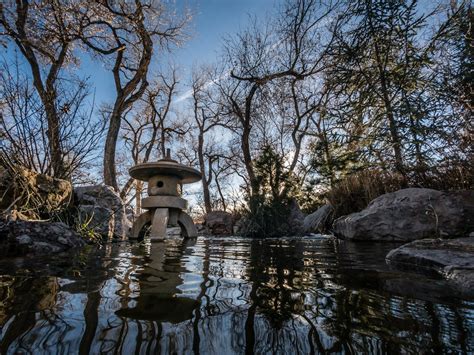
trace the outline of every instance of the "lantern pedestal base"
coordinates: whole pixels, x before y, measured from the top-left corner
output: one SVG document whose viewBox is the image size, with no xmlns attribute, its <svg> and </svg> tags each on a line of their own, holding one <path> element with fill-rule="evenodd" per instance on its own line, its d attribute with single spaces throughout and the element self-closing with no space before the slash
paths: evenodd
<svg viewBox="0 0 474 355">
<path fill-rule="evenodd" d="M 144 228 L 147 224 L 151 224 L 150 229 L 150 241 L 161 241 L 165 240 L 167 236 L 166 231 L 168 224 L 173 226 L 178 225 L 181 229 L 181 236 L 187 238 L 197 237 L 197 230 L 190 216 L 184 211 L 173 208 L 166 208 L 161 207 L 157 208 L 151 208 L 147 211 L 141 214 L 134 223 L 133 226 L 131 239 L 138 239 L 142 238 Z"/>
</svg>

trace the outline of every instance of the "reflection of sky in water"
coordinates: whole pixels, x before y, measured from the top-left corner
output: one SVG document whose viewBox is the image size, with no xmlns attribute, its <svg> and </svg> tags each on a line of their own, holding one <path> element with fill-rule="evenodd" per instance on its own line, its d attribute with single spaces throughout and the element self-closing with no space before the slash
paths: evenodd
<svg viewBox="0 0 474 355">
<path fill-rule="evenodd" d="M 122 244 L 110 246 L 99 252 L 100 258 L 89 256 L 94 264 L 81 270 L 81 277 L 2 277 L 0 310 L 2 315 L 0 353 L 29 352 L 39 353 L 115 352 L 125 354 L 136 353 L 180 353 L 241 354 L 248 347 L 259 353 L 277 353 L 286 354 L 331 351 L 337 353 L 364 352 L 474 352 L 474 301 L 462 298 L 443 281 L 389 270 L 383 259 L 390 245 L 356 245 L 315 238 L 256 241 L 245 239 L 217 238 L 200 238 L 196 241 L 136 245 Z"/>
</svg>

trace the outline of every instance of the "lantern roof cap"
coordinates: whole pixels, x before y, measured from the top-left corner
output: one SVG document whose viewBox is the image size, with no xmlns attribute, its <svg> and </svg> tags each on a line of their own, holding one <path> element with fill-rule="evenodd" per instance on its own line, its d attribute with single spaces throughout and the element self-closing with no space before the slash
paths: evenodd
<svg viewBox="0 0 474 355">
<path fill-rule="evenodd" d="M 196 182 L 201 180 L 202 177 L 199 171 L 191 167 L 181 164 L 170 158 L 169 149 L 166 157 L 157 161 L 138 164 L 129 169 L 130 176 L 138 180 L 146 181 L 155 176 L 175 176 L 181 179 L 181 184 L 187 184 Z"/>
</svg>

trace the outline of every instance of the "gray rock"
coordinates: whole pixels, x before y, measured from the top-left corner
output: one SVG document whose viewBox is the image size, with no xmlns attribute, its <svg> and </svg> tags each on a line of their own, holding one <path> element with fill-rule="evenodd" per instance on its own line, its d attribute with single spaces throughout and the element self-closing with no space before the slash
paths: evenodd
<svg viewBox="0 0 474 355">
<path fill-rule="evenodd" d="M 305 215 L 301 210 L 299 206 L 297 201 L 293 198 L 290 202 L 289 206 L 290 212 L 288 218 L 288 222 L 289 230 L 292 234 L 299 235 L 304 233 L 304 223 Z"/>
<path fill-rule="evenodd" d="M 19 245 L 27 245 L 32 244 L 32 239 L 27 235 L 24 234 L 17 237 L 16 236 L 16 241 L 17 241 Z"/>
<path fill-rule="evenodd" d="M 449 240 L 433 239 L 418 240 L 404 245 L 389 252 L 386 257 L 387 263 L 396 267 L 413 270 L 413 269 L 438 274 L 450 281 L 457 288 L 464 294 L 469 294 L 474 295 L 474 237 L 468 237 Z"/>
<path fill-rule="evenodd" d="M 435 237 L 451 238 L 465 236 L 474 230 L 474 191 L 465 191 L 445 192 L 420 188 L 410 188 L 382 195 L 372 201 L 363 211 L 338 218 L 333 225 L 334 234 L 339 238 L 366 241 L 409 241 L 426 238 Z"/>
<path fill-rule="evenodd" d="M 245 218 L 240 217 L 234 224 L 233 229 L 233 235 L 241 235 L 242 232 L 245 226 Z"/>
<path fill-rule="evenodd" d="M 232 214 L 224 211 L 212 211 L 204 216 L 203 226 L 207 228 L 208 232 L 213 235 L 233 235 L 233 226 L 234 222 Z"/>
<path fill-rule="evenodd" d="M 51 243 L 38 241 L 32 244 L 29 249 L 35 254 L 43 254 L 56 253 L 64 251 L 64 249 L 58 246 Z"/>
<path fill-rule="evenodd" d="M 99 205 L 77 205 L 78 215 L 79 219 L 86 229 L 91 229 L 95 232 L 103 236 L 109 237 L 113 237 L 114 233 L 115 221 L 115 215 L 110 208 L 103 207 Z"/>
<path fill-rule="evenodd" d="M 59 236 L 57 240 L 60 244 L 67 245 L 69 244 L 69 242 L 66 238 L 60 237 Z"/>
<path fill-rule="evenodd" d="M 330 204 L 326 204 L 304 218 L 303 227 L 304 233 L 322 233 L 326 232 L 327 228 L 331 221 L 331 219 L 334 209 Z"/>
<path fill-rule="evenodd" d="M 32 221 L 24 221 L 18 220 L 8 222 L 7 249 L 15 254 L 42 254 L 64 252 L 71 249 L 76 250 L 80 250 L 86 244 L 82 237 L 72 229 L 64 223 L 58 222 Z"/>
<path fill-rule="evenodd" d="M 81 221 L 86 222 L 90 221 L 88 227 L 92 227 L 97 233 L 107 237 L 112 237 L 123 238 L 127 237 L 131 228 L 131 224 L 127 217 L 126 210 L 122 200 L 112 187 L 105 185 L 94 185 L 92 186 L 75 187 L 74 191 L 75 195 L 75 204 L 78 209 Z"/>
<path fill-rule="evenodd" d="M 7 238 L 9 231 L 8 222 L 6 218 L 0 218 L 0 241 L 1 241 Z"/>
<path fill-rule="evenodd" d="M 206 226 L 201 223 L 197 223 L 195 224 L 199 235 L 206 235 L 210 234 L 209 230 Z"/>
</svg>

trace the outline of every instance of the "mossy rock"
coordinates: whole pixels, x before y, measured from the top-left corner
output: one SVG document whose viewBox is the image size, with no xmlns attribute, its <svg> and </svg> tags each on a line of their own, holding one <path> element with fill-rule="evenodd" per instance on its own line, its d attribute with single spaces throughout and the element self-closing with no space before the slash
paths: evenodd
<svg viewBox="0 0 474 355">
<path fill-rule="evenodd" d="M 71 200 L 72 192 L 72 184 L 68 181 L 51 177 L 47 175 L 38 173 L 28 169 L 18 166 L 4 168 L 0 166 L 0 210 L 3 212 L 7 209 L 18 211 L 17 215 L 22 216 L 21 219 L 29 218 L 34 219 L 48 217 L 52 214 L 62 210 L 68 206 Z"/>
</svg>

